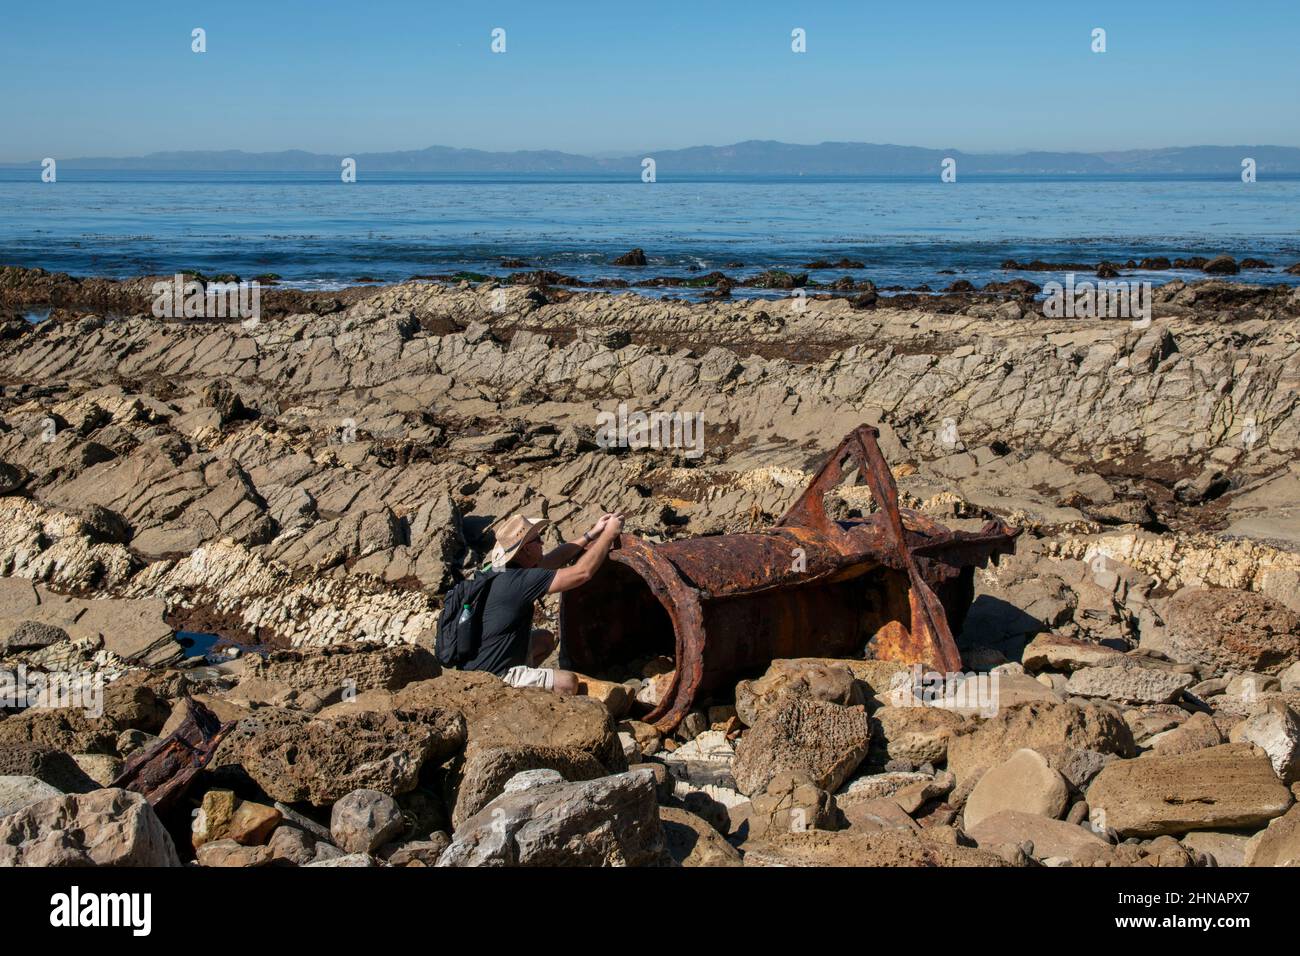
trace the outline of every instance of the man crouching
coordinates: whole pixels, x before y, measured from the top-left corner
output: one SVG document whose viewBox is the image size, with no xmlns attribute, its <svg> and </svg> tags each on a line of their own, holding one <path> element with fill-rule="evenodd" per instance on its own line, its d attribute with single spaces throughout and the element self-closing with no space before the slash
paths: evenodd
<svg viewBox="0 0 1300 956">
<path fill-rule="evenodd" d="M 496 533 L 496 543 L 490 557 L 492 571 L 482 611 L 481 636 L 476 654 L 460 669 L 492 672 L 514 687 L 538 687 L 568 695 L 578 693 L 579 680 L 572 672 L 540 667 L 555 647 L 557 638 L 548 630 L 532 628 L 535 602 L 544 595 L 566 592 L 587 583 L 607 557 L 623 528 L 623 514 L 605 514 L 579 538 L 544 553 L 540 534 L 550 522 L 516 515 L 502 523 Z"/>
</svg>

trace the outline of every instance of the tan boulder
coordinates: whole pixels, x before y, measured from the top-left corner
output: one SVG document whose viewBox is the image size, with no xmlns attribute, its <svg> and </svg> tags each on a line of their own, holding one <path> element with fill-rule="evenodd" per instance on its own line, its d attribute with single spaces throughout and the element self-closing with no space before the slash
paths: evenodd
<svg viewBox="0 0 1300 956">
<path fill-rule="evenodd" d="M 1175 661 L 1202 665 L 1217 673 L 1229 671 L 1254 671 L 1277 675 L 1300 658 L 1300 615 L 1260 593 L 1227 589 L 1183 588 L 1166 601 L 1163 609 L 1164 627 L 1144 631 L 1141 646 L 1159 651 Z"/>
<path fill-rule="evenodd" d="M 583 750 L 595 757 L 611 772 L 620 772 L 627 767 L 610 712 L 597 699 L 581 696 L 566 697 L 537 688 L 512 688 L 490 673 L 447 671 L 437 678 L 410 684 L 395 695 L 394 702 L 398 708 L 418 711 L 432 707 L 458 711 L 465 717 L 467 741 L 483 747 L 526 745 Z"/>
<path fill-rule="evenodd" d="M 1300 722 L 1293 711 L 1283 701 L 1275 700 L 1267 703 L 1264 709 L 1233 727 L 1229 737 L 1234 742 L 1247 742 L 1259 747 L 1267 753 L 1274 770 L 1282 782 L 1288 785 L 1300 781 Z"/>
<path fill-rule="evenodd" d="M 1220 745 L 1225 742 L 1222 732 L 1211 717 L 1204 713 L 1196 713 L 1177 727 L 1158 733 L 1146 741 L 1146 745 L 1158 755 L 1169 756 L 1193 752 Z"/>
<path fill-rule="evenodd" d="M 820 790 L 835 791 L 866 757 L 870 740 L 870 723 L 862 706 L 844 706 L 799 696 L 785 696 L 738 742 L 732 770 L 738 790 L 748 795 L 761 793 L 781 771 L 803 771 Z"/>
<path fill-rule="evenodd" d="M 658 809 L 668 853 L 680 867 L 736 867 L 743 866 L 740 855 L 715 828 L 701 818 L 685 810 L 665 806 Z"/>
<path fill-rule="evenodd" d="M 265 844 L 282 819 L 282 815 L 278 809 L 251 801 L 241 800 L 230 790 L 211 790 L 206 793 L 191 826 L 191 842 L 196 849 L 206 843 L 229 839 L 246 846 Z"/>
<path fill-rule="evenodd" d="M 1086 827 L 1034 813 L 1027 813 L 1015 810 L 1003 810 L 984 817 L 977 824 L 965 826 L 966 833 L 982 848 L 997 846 L 1017 846 L 1027 841 L 1033 844 L 1032 856 L 1037 859 L 1061 858 L 1080 861 L 1107 854 L 1111 847 L 1105 840 Z"/>
<path fill-rule="evenodd" d="M 1021 658 L 1023 666 L 1030 671 L 1052 670 L 1061 671 L 1073 671 L 1081 668 L 1102 664 L 1121 656 L 1123 652 L 1104 645 L 1080 640 L 1049 632 L 1044 632 L 1037 635 L 1025 648 Z"/>
<path fill-rule="evenodd" d="M 1244 866 L 1247 849 L 1251 839 L 1250 834 L 1208 830 L 1206 831 L 1193 831 L 1184 835 L 1180 841 L 1185 847 L 1196 852 L 1213 856 L 1219 867 L 1231 867 Z M 1284 819 L 1286 815 L 1273 821 Z"/>
<path fill-rule="evenodd" d="M 1067 693 L 1081 697 L 1097 697 L 1134 704 L 1153 704 L 1173 702 L 1181 696 L 1183 690 L 1196 681 L 1193 675 L 1158 667 L 1144 665 L 1131 658 L 1122 657 L 1101 665 L 1084 667 L 1073 671 L 1067 685 Z"/>
<path fill-rule="evenodd" d="M 1080 751 L 1096 751 L 1130 758 L 1136 752 L 1131 731 L 1125 723 L 1109 709 L 1086 703 L 1030 703 L 1004 709 L 990 719 L 971 723 L 951 738 L 948 747 L 948 769 L 956 776 L 958 788 L 980 771 L 1003 762 L 1015 751 L 1024 748 L 1039 750 L 1061 745 Z"/>
<path fill-rule="evenodd" d="M 764 676 L 755 680 L 741 680 L 736 687 L 736 714 L 744 724 L 751 727 L 784 696 L 795 696 L 844 705 L 861 705 L 865 699 L 861 687 L 848 666 L 841 661 L 810 658 L 772 660 Z"/>
<path fill-rule="evenodd" d="M 1255 834 L 1247 843 L 1244 855 L 1244 865 L 1255 867 L 1300 866 L 1300 805 L 1295 805 L 1285 814 L 1272 819 L 1265 829 Z"/>
<path fill-rule="evenodd" d="M 964 809 L 964 822 L 967 829 L 977 826 L 984 819 L 1004 811 L 1015 811 L 1059 820 L 1068 805 L 1069 791 L 1064 777 L 1050 766 L 1042 755 L 1030 749 L 1016 750 L 1005 762 L 987 769 L 967 798 Z"/>
<path fill-rule="evenodd" d="M 173 842 L 155 813 L 142 795 L 120 789 L 107 788 L 86 793 L 51 797 L 0 818 L 0 866 L 80 867 L 85 866 L 180 866 Z"/>
<path fill-rule="evenodd" d="M 459 713 L 431 708 L 423 711 L 365 712 L 331 721 L 289 713 L 259 711 L 240 722 L 213 762 L 232 756 L 270 797 L 289 804 L 305 800 L 319 806 L 330 805 L 355 789 L 372 789 L 393 795 L 406 793 L 416 786 L 420 769 L 426 761 L 441 762 L 459 751 L 465 742 L 465 724 Z"/>
<path fill-rule="evenodd" d="M 966 723 L 966 718 L 946 708 L 921 706 L 911 707 L 884 706 L 877 709 L 871 716 L 872 739 L 871 754 L 874 763 L 882 765 L 890 760 L 905 760 L 917 765 L 925 763 L 941 763 L 946 760 L 949 739 Z"/>
<path fill-rule="evenodd" d="M 579 682 L 579 693 L 583 695 L 601 702 L 616 721 L 625 716 L 630 708 L 632 699 L 628 689 L 625 685 L 577 674 Z"/>
<path fill-rule="evenodd" d="M 1150 837 L 1199 829 L 1228 829 L 1256 827 L 1285 812 L 1292 804 L 1291 793 L 1278 780 L 1265 753 L 1247 744 L 1227 744 L 1176 756 L 1145 756 L 1136 760 L 1114 761 L 1103 768 L 1086 791 L 1091 812 L 1103 826 L 1116 829 L 1122 836 Z"/>
<path fill-rule="evenodd" d="M 919 839 L 915 834 L 891 830 L 867 832 L 856 830 L 831 831 L 808 830 L 780 834 L 746 847 L 744 866 L 894 867 L 998 867 L 1006 865 L 1000 857 L 984 850 Z"/>
<path fill-rule="evenodd" d="M 265 845 L 245 846 L 232 839 L 225 839 L 205 843 L 196 850 L 196 860 L 200 866 L 213 867 L 248 868 L 270 865 L 273 855 L 271 848 Z"/>
</svg>

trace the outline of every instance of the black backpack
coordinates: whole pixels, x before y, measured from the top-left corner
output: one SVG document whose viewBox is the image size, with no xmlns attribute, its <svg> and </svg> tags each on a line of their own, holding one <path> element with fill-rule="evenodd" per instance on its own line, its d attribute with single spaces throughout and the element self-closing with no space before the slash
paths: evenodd
<svg viewBox="0 0 1300 956">
<path fill-rule="evenodd" d="M 483 610 L 487 599 L 488 587 L 497 572 L 486 572 L 457 583 L 447 594 L 439 620 L 436 638 L 436 656 L 444 667 L 459 668 L 471 661 L 477 653 L 482 635 Z"/>
</svg>

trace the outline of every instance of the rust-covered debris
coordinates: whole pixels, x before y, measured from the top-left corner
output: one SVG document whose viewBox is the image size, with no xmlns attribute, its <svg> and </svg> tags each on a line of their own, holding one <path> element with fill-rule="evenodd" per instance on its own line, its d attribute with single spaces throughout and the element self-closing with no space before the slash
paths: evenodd
<svg viewBox="0 0 1300 956">
<path fill-rule="evenodd" d="M 184 794 L 196 775 L 207 765 L 223 738 L 234 726 L 233 721 L 223 724 L 214 712 L 200 702 L 186 697 L 187 716 L 173 733 L 146 750 L 142 750 L 129 758 L 121 773 L 110 785 L 141 793 L 158 812 L 165 810 Z"/>
<path fill-rule="evenodd" d="M 657 707 L 643 719 L 667 733 L 710 691 L 762 670 L 773 659 L 811 656 L 884 659 L 918 664 L 946 673 L 962 669 L 952 630 L 959 630 L 974 596 L 974 569 L 1014 550 L 1016 532 L 993 520 L 976 533 L 953 531 L 913 511 L 899 508 L 895 480 L 878 446 L 878 430 L 863 424 L 847 435 L 796 502 L 774 527 L 752 532 L 694 538 L 656 544 L 626 533 L 590 582 L 562 595 L 560 613 L 561 650 L 567 664 L 584 673 L 600 673 L 609 662 L 663 654 L 676 659 L 675 678 Z M 822 498 L 851 471 L 853 465 L 868 487 L 879 510 L 865 518 L 837 522 L 826 515 Z"/>
</svg>

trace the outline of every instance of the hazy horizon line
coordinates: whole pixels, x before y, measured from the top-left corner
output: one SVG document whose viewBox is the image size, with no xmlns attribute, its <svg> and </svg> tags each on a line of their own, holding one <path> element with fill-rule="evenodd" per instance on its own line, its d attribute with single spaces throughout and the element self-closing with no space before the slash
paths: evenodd
<svg viewBox="0 0 1300 956">
<path fill-rule="evenodd" d="M 633 150 L 603 149 L 582 152 L 546 147 L 489 148 L 473 146 L 452 146 L 436 143 L 421 147 L 385 149 L 320 150 L 297 147 L 254 149 L 241 147 L 159 150 L 123 155 L 81 155 L 56 160 L 61 163 L 83 163 L 89 161 L 135 161 L 158 157 L 179 157 L 205 155 L 276 156 L 299 154 L 315 157 L 346 157 L 354 155 L 385 155 L 414 154 L 440 150 L 491 155 L 543 154 L 584 159 L 600 163 L 637 159 L 662 154 L 704 150 L 721 150 L 753 145 L 814 149 L 822 147 L 866 147 L 954 153 L 976 157 L 1014 157 L 1040 154 L 1083 157 L 1116 156 L 1184 150 L 1217 149 L 1255 149 L 1300 150 L 1300 146 L 1274 143 L 1194 143 L 1147 147 L 1101 148 L 1089 150 L 1028 147 L 971 150 L 953 146 L 935 147 L 910 144 L 861 140 L 823 140 L 816 142 L 799 142 L 774 139 L 751 138 L 727 143 L 703 143 L 680 147 L 666 147 Z M 26 159 L 0 159 L 0 166 L 40 165 L 46 157 Z"/>
</svg>

